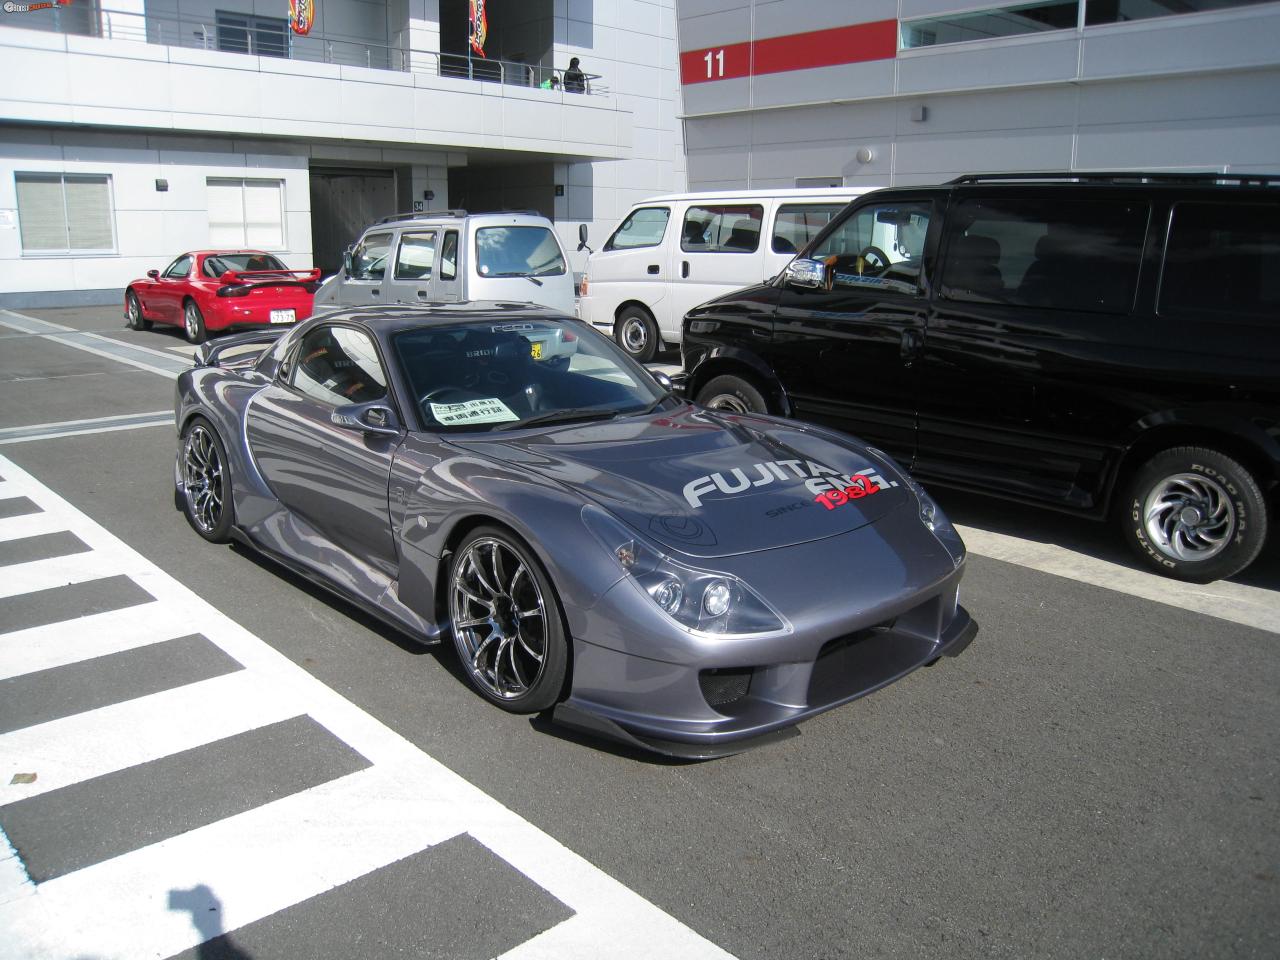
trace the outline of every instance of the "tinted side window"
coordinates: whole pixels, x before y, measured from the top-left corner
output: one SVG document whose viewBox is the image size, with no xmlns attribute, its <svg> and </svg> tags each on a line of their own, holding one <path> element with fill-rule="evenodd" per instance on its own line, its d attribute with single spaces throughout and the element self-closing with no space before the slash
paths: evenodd
<svg viewBox="0 0 1280 960">
<path fill-rule="evenodd" d="M 826 264 L 828 287 L 864 287 L 910 294 L 918 293 L 921 267 L 932 207 L 928 201 L 864 204 L 843 220 L 807 255 Z"/>
<path fill-rule="evenodd" d="M 604 250 L 629 249 L 656 246 L 661 242 L 670 216 L 670 210 L 665 207 L 652 207 L 638 209 L 631 212 L 606 243 Z"/>
<path fill-rule="evenodd" d="M 166 270 L 163 275 L 166 278 L 172 278 L 179 279 L 186 278 L 190 270 L 193 258 L 189 255 L 184 255 L 177 258 Z"/>
<path fill-rule="evenodd" d="M 789 204 L 780 206 L 776 215 L 770 249 L 775 253 L 794 254 L 805 246 L 842 210 L 845 204 Z"/>
<path fill-rule="evenodd" d="M 685 215 L 682 228 L 681 249 L 687 252 L 714 252 L 737 253 L 752 252 L 758 249 L 763 210 L 762 205 L 706 205 L 689 207 Z"/>
<path fill-rule="evenodd" d="M 392 233 L 378 233 L 367 236 L 353 249 L 351 279 L 381 280 L 384 276 L 387 262 L 391 249 Z"/>
<path fill-rule="evenodd" d="M 1192 316 L 1211 313 L 1227 316 L 1250 316 L 1275 320 L 1280 313 L 1280 208 L 1275 205 L 1185 202 L 1174 205 L 1159 298 L 1159 312 L 1166 316 Z"/>
<path fill-rule="evenodd" d="M 451 281 L 456 279 L 457 273 L 458 240 L 459 235 L 457 230 L 449 230 L 445 235 L 441 250 L 438 279 Z"/>
<path fill-rule="evenodd" d="M 325 326 L 311 330 L 300 344 L 291 378 L 292 387 L 324 403 L 335 406 L 347 404 L 372 402 L 387 396 L 386 378 L 372 341 L 363 332 L 344 327 Z"/>
<path fill-rule="evenodd" d="M 1129 201 L 1061 201 L 1026 199 L 971 199 L 955 204 L 949 217 L 949 232 L 941 282 L 941 295 L 949 300 L 998 303 L 1122 315 L 1132 307 L 1149 215 L 1148 204 Z"/>
</svg>

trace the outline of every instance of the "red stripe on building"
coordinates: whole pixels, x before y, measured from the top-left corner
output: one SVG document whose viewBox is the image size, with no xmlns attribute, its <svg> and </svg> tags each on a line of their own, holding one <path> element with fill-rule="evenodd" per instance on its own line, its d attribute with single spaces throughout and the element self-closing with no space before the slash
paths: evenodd
<svg viewBox="0 0 1280 960">
<path fill-rule="evenodd" d="M 839 27 L 683 52 L 680 57 L 682 84 L 689 84 L 894 58 L 897 50 L 897 20 L 885 20 Z"/>
</svg>

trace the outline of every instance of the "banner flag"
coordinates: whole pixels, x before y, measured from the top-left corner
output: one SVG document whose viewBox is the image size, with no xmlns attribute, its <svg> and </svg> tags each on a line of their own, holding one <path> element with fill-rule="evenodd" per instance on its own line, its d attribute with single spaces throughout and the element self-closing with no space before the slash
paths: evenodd
<svg viewBox="0 0 1280 960">
<path fill-rule="evenodd" d="M 481 57 L 485 57 L 484 46 L 487 36 L 487 16 L 485 0 L 469 0 L 470 6 L 469 33 L 469 41 L 471 49 Z"/>
<path fill-rule="evenodd" d="M 313 24 L 315 11 L 315 0 L 289 0 L 289 21 L 292 31 L 296 34 L 304 36 L 309 34 Z"/>
</svg>

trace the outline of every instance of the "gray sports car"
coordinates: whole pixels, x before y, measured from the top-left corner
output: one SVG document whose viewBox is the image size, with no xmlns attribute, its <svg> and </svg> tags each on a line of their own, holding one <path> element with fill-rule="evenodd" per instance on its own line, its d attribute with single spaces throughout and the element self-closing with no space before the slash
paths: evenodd
<svg viewBox="0 0 1280 960">
<path fill-rule="evenodd" d="M 539 307 L 494 302 L 444 306 L 356 308 L 315 317 L 281 334 L 267 330 L 205 344 L 177 384 L 176 499 L 195 530 L 208 541 L 241 540 L 427 644 L 450 636 L 474 689 L 504 710 L 529 713 L 551 710 L 559 723 L 672 755 L 708 758 L 791 733 L 796 722 L 859 697 L 969 644 L 978 627 L 957 600 L 965 553 L 961 539 L 933 500 L 884 454 L 834 431 L 767 416 L 710 411 L 677 398 L 664 377 L 652 374 L 587 325 Z"/>
</svg>

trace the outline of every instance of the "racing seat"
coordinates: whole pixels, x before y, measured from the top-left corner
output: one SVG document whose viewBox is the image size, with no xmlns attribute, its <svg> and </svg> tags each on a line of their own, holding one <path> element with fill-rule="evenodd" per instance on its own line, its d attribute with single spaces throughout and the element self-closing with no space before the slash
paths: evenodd
<svg viewBox="0 0 1280 960">
<path fill-rule="evenodd" d="M 1001 253 L 999 244 L 994 238 L 978 235 L 961 235 L 955 242 L 954 248 L 951 252 L 944 282 L 950 290 L 965 297 L 984 300 L 1002 300 L 1005 292 L 1003 277 L 998 266 Z"/>
</svg>

